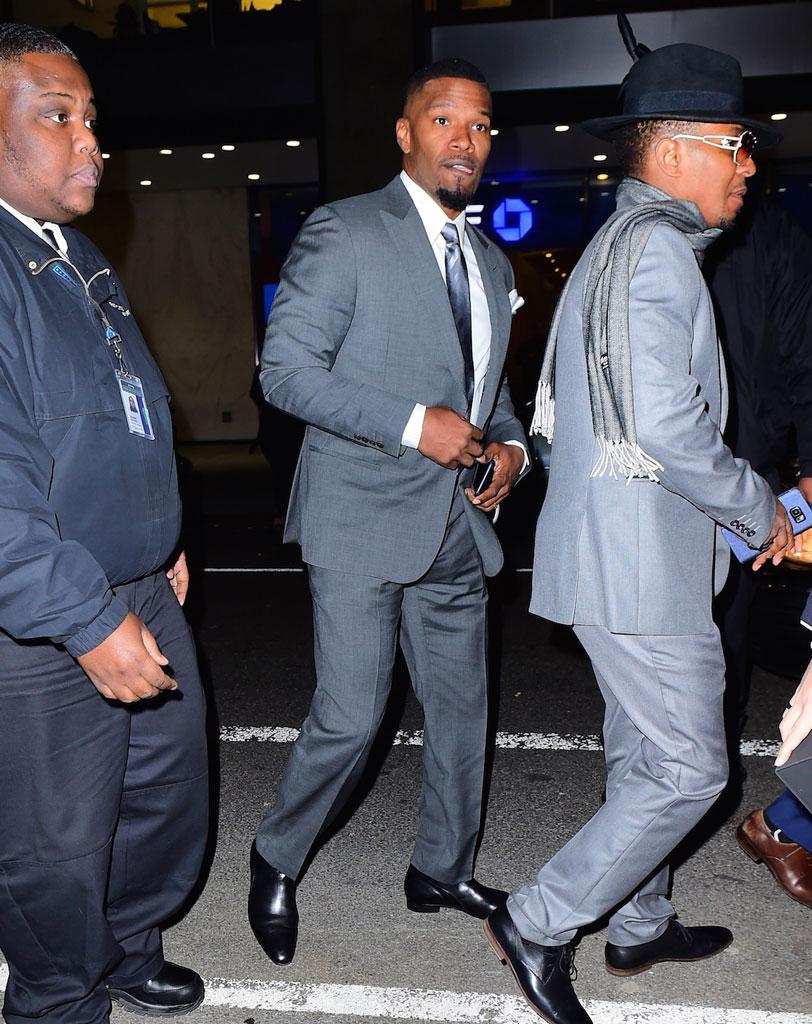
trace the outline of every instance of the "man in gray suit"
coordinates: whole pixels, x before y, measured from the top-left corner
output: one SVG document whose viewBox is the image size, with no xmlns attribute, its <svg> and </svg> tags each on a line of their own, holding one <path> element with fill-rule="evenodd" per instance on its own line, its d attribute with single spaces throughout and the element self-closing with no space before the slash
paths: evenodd
<svg viewBox="0 0 812 1024">
<path fill-rule="evenodd" d="M 486 725 L 486 577 L 502 566 L 501 549 L 487 514 L 501 503 L 527 464 L 521 426 L 515 418 L 503 371 L 515 293 L 510 265 L 502 252 L 466 221 L 464 210 L 478 185 L 490 147 L 491 99 L 482 73 L 467 63 L 453 58 L 417 72 L 409 83 L 403 115 L 397 122 L 397 141 L 403 153 L 403 172 L 380 191 L 329 204 L 312 213 L 291 249 L 269 320 L 260 378 L 268 402 L 308 423 L 293 489 L 285 539 L 299 542 L 308 571 L 314 610 L 317 692 L 278 789 L 276 803 L 263 818 L 253 849 L 249 920 L 258 940 L 273 961 L 286 964 L 293 956 L 297 934 L 295 884 L 312 845 L 345 803 L 364 768 L 388 698 L 398 636 L 424 713 L 423 779 L 417 840 L 404 886 L 409 909 L 428 913 L 447 906 L 483 918 L 507 897 L 473 879 L 474 854 L 481 822 Z M 494 461 L 492 481 L 476 496 L 472 467 Z"/>
<path fill-rule="evenodd" d="M 617 211 L 592 242 L 576 267 L 557 311 L 541 373 L 538 413 L 545 433 L 554 434 L 549 488 L 538 524 L 531 610 L 555 622 L 572 624 L 591 661 L 605 705 L 606 801 L 589 822 L 522 888 L 484 924 L 487 937 L 540 1017 L 554 1024 L 587 1024 L 590 1019 L 571 986 L 572 942 L 580 928 L 610 913 L 605 966 L 614 975 L 634 975 L 663 960 L 698 961 L 722 951 L 733 938 L 727 928 L 682 926 L 669 900 L 668 855 L 715 801 L 728 776 L 722 705 L 725 667 L 719 637 L 711 616 L 712 592 L 724 582 L 730 556 L 718 525 L 734 531 L 760 551 L 754 565 L 780 560 L 792 539 L 786 516 L 768 484 L 726 448 L 722 440 L 726 393 L 711 303 L 699 266 L 700 253 L 734 220 L 743 203 L 748 178 L 754 173 L 755 132 L 771 134 L 742 116 L 740 67 L 735 59 L 703 47 L 679 44 L 651 52 L 634 44 L 638 60 L 624 81 L 624 115 L 588 122 L 584 128 L 616 142 L 627 174 L 617 193 Z"/>
</svg>

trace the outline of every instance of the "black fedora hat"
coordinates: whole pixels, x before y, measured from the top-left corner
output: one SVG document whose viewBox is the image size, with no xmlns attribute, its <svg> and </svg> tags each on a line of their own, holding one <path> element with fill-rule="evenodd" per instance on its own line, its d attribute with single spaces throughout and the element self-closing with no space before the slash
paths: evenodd
<svg viewBox="0 0 812 1024">
<path fill-rule="evenodd" d="M 730 55 L 698 45 L 681 43 L 670 45 L 651 51 L 635 41 L 624 15 L 617 17 L 627 46 L 636 61 L 621 85 L 622 113 L 615 116 L 591 119 L 581 123 L 581 127 L 592 135 L 611 141 L 615 132 L 623 126 L 645 120 L 671 120 L 741 125 L 756 133 L 760 146 L 772 146 L 781 141 L 781 135 L 768 124 L 743 116 L 743 80 L 739 62 Z"/>
</svg>

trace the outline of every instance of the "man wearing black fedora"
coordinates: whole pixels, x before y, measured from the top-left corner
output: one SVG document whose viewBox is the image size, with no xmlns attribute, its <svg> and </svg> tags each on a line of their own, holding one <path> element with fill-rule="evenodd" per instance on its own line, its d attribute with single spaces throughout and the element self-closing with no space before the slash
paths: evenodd
<svg viewBox="0 0 812 1024">
<path fill-rule="evenodd" d="M 587 1024 L 591 1020 L 572 987 L 573 941 L 581 928 L 609 915 L 606 967 L 612 975 L 633 976 L 662 961 L 700 961 L 722 951 L 733 939 L 726 927 L 684 927 L 668 898 L 670 853 L 715 801 L 725 784 L 728 768 L 722 710 L 725 659 L 711 615 L 712 593 L 724 582 L 730 555 L 718 527 L 734 531 L 756 550 L 755 567 L 780 560 L 793 543 L 786 515 L 767 482 L 726 448 L 721 437 L 727 398 L 711 302 L 699 266 L 703 251 L 736 219 L 754 168 L 755 141 L 772 142 L 770 129 L 743 116 L 741 70 L 735 58 L 698 46 L 677 43 L 652 52 L 636 43 L 625 20 L 620 25 L 635 61 L 622 86 L 623 114 L 585 123 L 587 131 L 615 143 L 625 172 L 615 213 L 596 235 L 571 275 L 554 317 L 539 383 L 534 430 L 553 440 L 549 487 L 538 525 L 531 611 L 573 628 L 589 656 L 605 703 L 606 800 L 594 816 L 541 870 L 535 880 L 519 889 L 484 924 L 486 936 L 536 1013 L 551 1024 Z"/>
</svg>

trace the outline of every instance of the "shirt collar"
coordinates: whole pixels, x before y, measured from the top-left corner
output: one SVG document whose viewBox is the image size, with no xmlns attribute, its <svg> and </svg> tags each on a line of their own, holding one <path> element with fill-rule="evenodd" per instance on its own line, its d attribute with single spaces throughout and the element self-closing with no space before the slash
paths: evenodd
<svg viewBox="0 0 812 1024">
<path fill-rule="evenodd" d="M 66 255 L 68 250 L 67 243 L 59 225 L 49 222 L 40 223 L 33 218 L 21 213 L 0 197 L 0 205 L 38 236 L 42 240 L 52 248 L 51 240 L 47 238 L 43 229 L 47 228 L 52 232 L 56 240 L 60 254 Z"/>
<path fill-rule="evenodd" d="M 464 238 L 466 223 L 466 215 L 464 211 L 460 213 L 456 219 L 452 221 L 432 196 L 410 178 L 406 172 L 402 171 L 400 175 L 401 180 L 409 193 L 421 218 L 430 241 L 434 243 L 447 223 L 451 223 L 457 228 L 461 243 Z"/>
</svg>

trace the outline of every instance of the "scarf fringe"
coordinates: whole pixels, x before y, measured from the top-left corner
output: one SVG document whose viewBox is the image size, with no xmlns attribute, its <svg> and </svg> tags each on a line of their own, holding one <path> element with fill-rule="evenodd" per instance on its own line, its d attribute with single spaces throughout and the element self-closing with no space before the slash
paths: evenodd
<svg viewBox="0 0 812 1024">
<path fill-rule="evenodd" d="M 658 471 L 662 471 L 664 467 L 649 455 L 637 444 L 624 439 L 613 441 L 602 435 L 597 438 L 599 449 L 599 455 L 590 475 L 592 477 L 608 475 L 612 478 L 625 477 L 627 485 L 632 479 L 646 479 L 659 483 Z"/>
<path fill-rule="evenodd" d="M 530 427 L 530 436 L 540 434 L 544 435 L 548 442 L 552 443 L 554 430 L 555 416 L 555 403 L 551 381 L 544 382 L 541 377 L 538 383 L 535 401 L 534 415 Z"/>
</svg>

